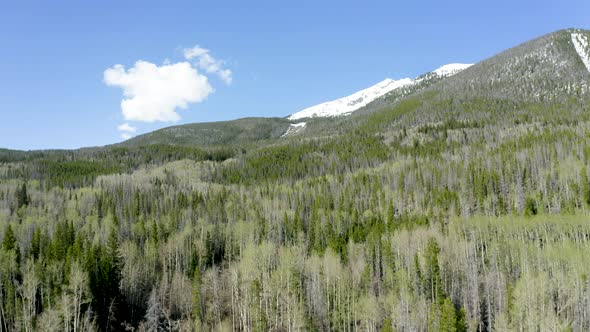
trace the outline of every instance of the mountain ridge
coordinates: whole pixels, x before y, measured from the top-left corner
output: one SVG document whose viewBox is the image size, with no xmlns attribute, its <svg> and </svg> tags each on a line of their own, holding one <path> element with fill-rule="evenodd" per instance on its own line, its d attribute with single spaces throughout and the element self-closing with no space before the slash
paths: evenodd
<svg viewBox="0 0 590 332">
<path fill-rule="evenodd" d="M 137 136 L 116 145 L 127 146 L 133 146 L 145 144 L 165 144 L 188 145 L 218 145 L 231 144 L 236 142 L 245 143 L 250 143 L 262 140 L 278 138 L 288 130 L 290 124 L 289 120 L 282 118 L 247 117 L 239 119 L 215 122 L 195 123 L 168 127 Z"/>
<path fill-rule="evenodd" d="M 465 98 L 484 98 L 510 100 L 542 102 L 549 100 L 561 100 L 570 96 L 586 96 L 590 94 L 590 74 L 579 55 L 572 39 L 572 34 L 578 34 L 584 38 L 590 38 L 590 31 L 578 29 L 562 29 L 530 40 L 510 48 L 479 62 L 473 66 L 428 88 L 427 90 L 437 90 L 446 96 Z"/>
<path fill-rule="evenodd" d="M 388 78 L 374 85 L 356 92 L 344 97 L 312 106 L 292 114 L 287 117 L 290 120 L 298 120 L 307 118 L 326 117 L 343 116 L 348 115 L 377 99 L 396 90 L 419 83 L 427 78 L 431 78 L 434 76 L 441 78 L 445 78 L 454 75 L 463 70 L 471 66 L 473 64 L 451 63 L 442 66 L 434 70 L 421 75 L 413 79 L 407 78 L 396 80 Z"/>
<path fill-rule="evenodd" d="M 522 43 L 472 65 L 462 64 L 448 64 L 412 79 L 412 84 L 402 80 L 386 80 L 379 83 L 386 85 L 395 82 L 406 82 L 389 91 L 381 94 L 357 109 L 345 114 L 354 114 L 356 118 L 347 120 L 351 124 L 343 125 L 344 118 L 333 116 L 325 118 L 320 117 L 300 118 L 246 118 L 217 122 L 199 123 L 171 126 L 137 136 L 123 142 L 105 146 L 135 146 L 157 144 L 209 146 L 229 144 L 250 144 L 262 141 L 286 139 L 293 136 L 312 135 L 329 136 L 354 127 L 357 118 L 389 107 L 410 96 L 433 91 L 443 98 L 448 98 L 460 101 L 476 98 L 491 100 L 504 100 L 538 102 L 576 98 L 586 98 L 590 96 L 590 31 L 570 28 L 556 31 Z"/>
</svg>

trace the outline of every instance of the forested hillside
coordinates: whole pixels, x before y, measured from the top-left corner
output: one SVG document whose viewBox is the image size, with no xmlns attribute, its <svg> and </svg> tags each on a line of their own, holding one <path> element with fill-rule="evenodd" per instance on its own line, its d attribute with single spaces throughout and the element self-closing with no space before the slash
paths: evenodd
<svg viewBox="0 0 590 332">
<path fill-rule="evenodd" d="M 150 144 L 211 146 L 251 143 L 264 140 L 279 138 L 286 131 L 289 126 L 290 121 L 282 118 L 245 118 L 237 120 L 209 123 L 199 123 L 170 127 L 135 137 L 120 144 L 122 146 L 142 146 Z"/>
<path fill-rule="evenodd" d="M 590 171 L 590 98 L 586 91 L 589 74 L 568 36 L 575 30 L 563 30 L 525 44 L 405 96 L 385 98 L 350 117 L 311 122 L 306 133 L 281 138 L 290 124 L 286 119 L 258 120 L 236 135 L 207 144 L 196 142 L 183 130 L 174 142 L 175 127 L 117 146 L 71 151 L 24 152 L 0 150 L 0 331 L 514 331 L 590 331 Z M 551 61 L 534 61 L 540 54 L 552 54 Z M 199 137 L 208 137 L 203 126 L 196 126 Z M 219 128 L 236 125 L 222 122 Z"/>
</svg>

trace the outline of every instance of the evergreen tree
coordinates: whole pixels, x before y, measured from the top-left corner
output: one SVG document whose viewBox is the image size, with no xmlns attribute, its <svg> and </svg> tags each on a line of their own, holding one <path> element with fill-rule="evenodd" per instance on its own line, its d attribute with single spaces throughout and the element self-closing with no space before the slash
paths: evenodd
<svg viewBox="0 0 590 332">
<path fill-rule="evenodd" d="M 444 301 L 441 308 L 440 329 L 441 332 L 456 332 L 457 327 L 456 310 L 450 298 L 448 296 Z"/>
<path fill-rule="evenodd" d="M 430 296 L 430 300 L 434 302 L 442 302 L 443 296 L 442 288 L 442 284 L 440 276 L 440 268 L 439 263 L 438 256 L 440 252 L 440 248 L 438 244 L 434 238 L 430 238 L 427 244 L 425 256 L 426 260 L 426 274 L 425 278 L 427 294 Z"/>
<path fill-rule="evenodd" d="M 383 321 L 383 325 L 380 331 L 381 332 L 392 332 L 394 331 L 392 327 L 392 322 L 390 318 L 388 318 Z"/>
<path fill-rule="evenodd" d="M 38 259 L 40 254 L 41 248 L 41 232 L 39 228 L 36 228 L 33 233 L 32 239 L 31 242 L 31 247 L 30 254 L 34 259 Z"/>
<path fill-rule="evenodd" d="M 24 183 L 19 187 L 21 188 L 17 188 L 16 192 L 17 208 L 20 208 L 29 204 L 29 196 L 28 196 L 26 183 Z"/>
<path fill-rule="evenodd" d="M 590 184 L 588 180 L 587 169 L 586 167 L 583 167 L 580 173 L 583 198 L 584 202 L 589 205 L 590 205 Z"/>
<path fill-rule="evenodd" d="M 393 224 L 395 216 L 395 210 L 393 204 L 393 202 L 390 202 L 388 206 L 387 214 L 387 218 L 386 220 L 389 228 L 392 229 L 394 225 Z"/>
<path fill-rule="evenodd" d="M 466 317 L 465 311 L 463 307 L 462 307 L 458 310 L 456 320 L 456 331 L 459 332 L 466 332 L 468 331 L 468 327 Z"/>
<path fill-rule="evenodd" d="M 97 318 L 97 324 L 101 330 L 106 331 L 117 330 L 121 328 L 121 324 L 128 319 L 124 303 L 124 298 L 119 287 L 121 278 L 121 266 L 118 249 L 118 240 L 116 230 L 111 230 L 105 246 L 96 246 L 87 257 L 87 269 L 89 274 L 90 284 L 90 289 L 92 293 L 92 308 L 96 310 Z"/>
<path fill-rule="evenodd" d="M 8 251 L 11 250 L 15 250 L 17 247 L 17 241 L 16 237 L 12 228 L 12 225 L 9 223 L 6 227 L 3 242 L 2 242 L 4 250 Z"/>
<path fill-rule="evenodd" d="M 525 203 L 524 215 L 527 216 L 532 216 L 537 215 L 538 211 L 537 208 L 537 204 L 534 198 L 530 197 L 527 197 Z"/>
</svg>

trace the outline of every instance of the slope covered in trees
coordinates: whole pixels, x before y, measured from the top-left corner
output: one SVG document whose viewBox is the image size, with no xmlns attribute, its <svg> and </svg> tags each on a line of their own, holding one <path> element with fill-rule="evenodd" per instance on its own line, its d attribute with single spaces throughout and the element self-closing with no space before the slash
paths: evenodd
<svg viewBox="0 0 590 332">
<path fill-rule="evenodd" d="M 244 118 L 239 120 L 207 123 L 199 123 L 169 127 L 135 137 L 120 144 L 122 146 L 142 146 L 153 144 L 186 145 L 205 146 L 231 145 L 235 144 L 254 143 L 260 141 L 278 138 L 286 132 L 291 121 L 283 118 Z"/>
<path fill-rule="evenodd" d="M 337 122 L 343 126 L 337 130 L 318 119 L 313 134 L 223 146 L 143 145 L 74 151 L 0 152 L 0 331 L 117 331 L 122 330 L 153 331 L 532 331 L 590 330 L 590 257 L 590 188 L 588 163 L 590 159 L 590 99 L 573 91 L 560 91 L 559 99 L 495 98 L 496 93 L 454 96 L 448 89 L 434 89 L 426 91 L 380 107 L 373 112 Z"/>
</svg>

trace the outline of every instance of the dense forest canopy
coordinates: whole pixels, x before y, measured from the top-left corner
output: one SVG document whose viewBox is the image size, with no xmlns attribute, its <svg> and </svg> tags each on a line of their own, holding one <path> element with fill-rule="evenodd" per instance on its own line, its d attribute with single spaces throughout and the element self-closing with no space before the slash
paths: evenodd
<svg viewBox="0 0 590 332">
<path fill-rule="evenodd" d="M 264 134 L 224 135 L 222 144 L 172 144 L 162 132 L 153 144 L 135 144 L 69 151 L 20 152 L 0 149 L 0 331 L 229 331 L 590 331 L 590 180 L 590 102 L 577 73 L 568 84 L 551 84 L 544 71 L 534 70 L 534 83 L 557 88 L 543 98 L 513 98 L 503 83 L 494 92 L 484 79 L 476 81 L 477 92 L 459 89 L 461 74 L 401 98 L 390 96 L 349 117 L 331 121 L 310 119 L 307 134 L 282 137 L 263 121 L 255 120 L 252 128 L 266 127 Z M 467 70 L 464 77 L 472 81 L 476 72 L 498 67 L 504 55 Z M 511 60 L 511 65 L 547 66 L 530 58 L 526 61 Z M 566 43 L 559 32 L 553 45 L 560 51 Z M 546 38 L 525 47 L 546 47 Z M 268 122 L 283 128 L 286 122 L 276 119 Z M 565 80 L 569 72 L 563 69 L 558 79 Z M 529 89 L 517 80 L 515 88 Z"/>
</svg>

